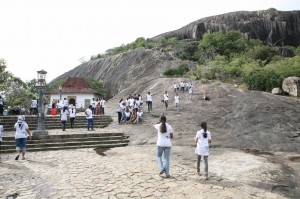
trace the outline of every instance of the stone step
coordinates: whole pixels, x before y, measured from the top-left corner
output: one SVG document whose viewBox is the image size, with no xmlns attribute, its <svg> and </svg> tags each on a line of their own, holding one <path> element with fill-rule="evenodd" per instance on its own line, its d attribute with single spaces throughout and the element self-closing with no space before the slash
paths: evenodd
<svg viewBox="0 0 300 199">
<path fill-rule="evenodd" d="M 66 150 L 71 149 L 88 148 L 106 148 L 123 147 L 128 145 L 128 143 L 126 142 L 120 142 L 116 144 L 101 144 L 89 145 L 65 146 L 56 147 L 40 148 L 39 147 L 33 148 L 27 148 L 26 150 L 30 152 L 31 151 L 41 151 L 58 150 Z M 1 151 L 1 153 L 14 153 L 16 152 L 15 148 L 13 149 L 8 149 L 4 151 Z"/>
<path fill-rule="evenodd" d="M 39 140 L 35 139 L 30 140 L 29 142 L 34 143 L 46 143 L 57 142 L 61 142 L 65 140 L 80 141 L 86 141 L 103 140 L 107 140 L 124 139 L 128 139 L 128 137 L 124 136 L 100 136 L 96 137 L 85 137 L 75 138 L 77 137 L 71 138 L 67 138 L 69 139 L 63 138 L 59 138 L 47 139 L 43 139 Z M 7 138 L 3 138 L 2 145 L 9 144 L 14 144 L 15 142 L 15 138 L 13 137 L 5 137 Z"/>
<path fill-rule="evenodd" d="M 48 142 L 40 143 L 33 143 L 30 141 L 27 143 L 26 148 L 30 149 L 31 148 L 45 148 L 50 149 L 53 147 L 61 147 L 63 148 L 67 146 L 72 146 L 91 145 L 95 145 L 110 144 L 127 143 L 130 141 L 127 139 L 120 139 L 118 140 L 110 140 L 92 141 L 70 141 L 56 142 L 46 143 Z M 15 149 L 15 143 L 7 145 L 8 144 L 4 144 L 1 146 L 1 150 Z"/>
<path fill-rule="evenodd" d="M 45 129 L 60 129 L 62 128 L 61 124 L 61 120 L 59 116 L 46 116 L 44 121 Z M 14 126 L 17 121 L 17 116 L 2 116 L 4 117 L 0 117 L 0 123 L 4 126 L 4 130 L 7 131 L 15 131 Z M 113 121 L 111 117 L 110 116 L 102 115 L 96 115 L 98 116 L 94 116 L 94 124 L 95 128 L 102 128 L 107 126 Z M 75 124 L 74 128 L 85 128 L 87 125 L 87 120 L 85 116 L 76 116 L 75 120 Z M 37 128 L 37 117 L 35 116 L 26 116 L 26 121 L 28 124 L 30 129 L 33 130 Z M 67 123 L 67 128 L 71 127 L 70 126 L 70 121 L 68 118 Z"/>
<path fill-rule="evenodd" d="M 47 135 L 34 136 L 32 140 L 27 140 L 27 150 L 53 150 L 73 148 L 92 147 L 106 147 L 123 146 L 127 145 L 130 141 L 128 136 L 121 133 L 118 132 L 114 133 L 95 133 L 73 134 Z M 5 136 L 4 135 L 0 153 L 4 153 L 15 152 L 15 138 L 12 136 Z"/>
</svg>

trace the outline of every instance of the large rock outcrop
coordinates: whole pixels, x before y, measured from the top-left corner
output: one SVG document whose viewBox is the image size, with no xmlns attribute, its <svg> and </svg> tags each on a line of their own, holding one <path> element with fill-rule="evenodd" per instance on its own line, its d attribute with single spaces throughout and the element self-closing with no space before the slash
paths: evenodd
<svg viewBox="0 0 300 199">
<path fill-rule="evenodd" d="M 53 80 L 50 84 L 54 83 L 56 81 L 61 79 L 65 79 L 69 77 L 91 77 L 96 80 L 100 82 L 109 90 L 111 95 L 113 96 L 122 91 L 128 89 L 129 85 L 135 84 L 138 90 L 143 90 L 143 85 L 149 81 L 150 81 L 161 76 L 161 74 L 165 68 L 176 67 L 182 64 L 184 62 L 179 60 L 175 60 L 167 53 L 161 52 L 157 50 L 152 50 L 143 48 L 139 48 L 130 51 L 113 56 L 90 61 L 86 63 L 80 65 L 58 77 Z M 185 61 L 184 63 L 188 65 L 194 65 L 194 63 Z M 130 92 L 137 92 L 135 89 Z"/>
<path fill-rule="evenodd" d="M 287 93 L 292 96 L 300 96 L 300 78 L 298 77 L 289 77 L 284 80 L 282 85 L 283 91 Z"/>
<path fill-rule="evenodd" d="M 270 10 L 258 11 L 246 11 L 234 12 L 200 19 L 189 24 L 177 30 L 165 33 L 152 38 L 154 40 L 158 40 L 161 38 L 165 38 L 176 37 L 180 39 L 187 39 L 200 40 L 205 32 L 213 32 L 234 30 L 238 30 L 243 33 L 246 38 L 251 39 L 259 39 L 273 45 L 279 45 L 277 46 L 288 45 L 296 46 L 300 44 L 300 11 L 278 11 L 274 9 L 268 9 Z"/>
</svg>

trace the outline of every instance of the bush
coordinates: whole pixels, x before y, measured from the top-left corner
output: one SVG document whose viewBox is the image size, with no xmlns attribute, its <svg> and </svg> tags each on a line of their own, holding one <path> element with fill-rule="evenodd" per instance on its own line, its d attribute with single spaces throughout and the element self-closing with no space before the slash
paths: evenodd
<svg viewBox="0 0 300 199">
<path fill-rule="evenodd" d="M 273 70 L 267 69 L 257 69 L 243 74 L 243 80 L 246 85 L 247 85 L 248 89 L 253 90 L 266 91 L 270 91 L 274 88 L 277 87 L 281 87 L 283 79 L 280 76 L 280 75 Z"/>
<path fill-rule="evenodd" d="M 177 76 L 182 76 L 189 71 L 189 67 L 186 65 L 181 65 L 175 68 L 171 68 L 167 69 L 162 73 L 166 76 L 172 77 Z"/>
</svg>

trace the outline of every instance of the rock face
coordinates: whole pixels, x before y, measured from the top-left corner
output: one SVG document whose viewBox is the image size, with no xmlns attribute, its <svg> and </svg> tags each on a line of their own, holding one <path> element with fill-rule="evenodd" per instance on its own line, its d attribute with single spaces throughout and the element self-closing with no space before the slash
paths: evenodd
<svg viewBox="0 0 300 199">
<path fill-rule="evenodd" d="M 300 78 L 298 77 L 289 77 L 284 80 L 282 85 L 283 91 L 287 93 L 292 96 L 300 96 Z"/>
<path fill-rule="evenodd" d="M 278 11 L 273 9 L 262 11 L 246 11 L 234 12 L 200 19 L 189 24 L 177 30 L 165 33 L 152 38 L 154 40 L 158 40 L 161 38 L 165 38 L 176 37 L 180 39 L 187 39 L 200 40 L 205 32 L 213 32 L 234 30 L 238 30 L 243 33 L 246 38 L 251 39 L 259 39 L 273 45 L 291 45 L 295 46 L 300 44 L 300 11 Z"/>
<path fill-rule="evenodd" d="M 112 96 L 127 89 L 129 85 L 136 84 L 139 88 L 137 89 L 141 90 L 144 84 L 149 81 L 160 77 L 160 75 L 166 67 L 176 67 L 184 63 L 179 60 L 174 60 L 170 55 L 164 52 L 142 48 L 138 48 L 127 52 L 106 58 L 103 58 L 91 61 L 78 66 L 53 80 L 50 84 L 60 79 L 65 79 L 68 77 L 85 77 L 89 76 L 96 80 L 100 82 L 110 91 Z M 194 63 L 183 62 L 189 65 L 194 65 Z"/>
</svg>

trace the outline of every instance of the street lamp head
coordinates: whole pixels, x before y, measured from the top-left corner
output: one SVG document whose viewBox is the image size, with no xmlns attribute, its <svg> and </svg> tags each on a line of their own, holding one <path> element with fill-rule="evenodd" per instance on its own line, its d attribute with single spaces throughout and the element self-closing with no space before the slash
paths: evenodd
<svg viewBox="0 0 300 199">
<path fill-rule="evenodd" d="M 46 71 L 42 69 L 43 70 L 37 71 L 37 85 L 38 87 L 42 87 L 46 86 L 46 76 L 47 72 Z"/>
</svg>

